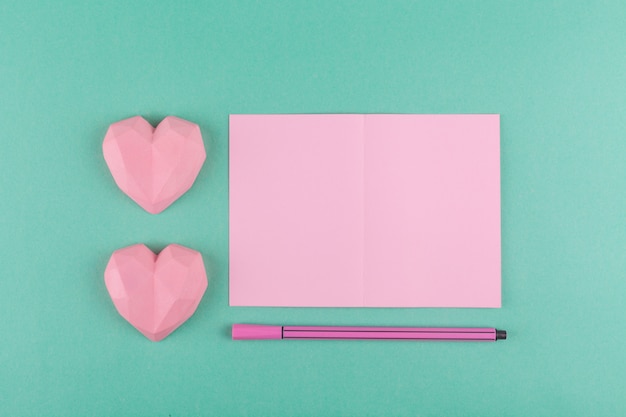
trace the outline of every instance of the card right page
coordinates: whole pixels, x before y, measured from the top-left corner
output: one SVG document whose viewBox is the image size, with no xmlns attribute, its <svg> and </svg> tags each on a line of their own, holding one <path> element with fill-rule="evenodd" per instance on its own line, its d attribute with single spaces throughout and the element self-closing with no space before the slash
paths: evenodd
<svg viewBox="0 0 626 417">
<path fill-rule="evenodd" d="M 501 307 L 501 296 L 499 115 L 397 115 L 365 114 L 364 129 L 364 305 L 372 307 Z"/>
</svg>

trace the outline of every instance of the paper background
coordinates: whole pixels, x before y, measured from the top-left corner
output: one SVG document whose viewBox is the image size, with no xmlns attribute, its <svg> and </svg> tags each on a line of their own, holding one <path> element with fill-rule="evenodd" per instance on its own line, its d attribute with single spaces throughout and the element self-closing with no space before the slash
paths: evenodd
<svg viewBox="0 0 626 417">
<path fill-rule="evenodd" d="M 229 119 L 229 305 L 235 306 L 308 307 L 501 307 L 500 131 L 499 115 L 321 114 L 258 115 L 231 115 Z"/>
<path fill-rule="evenodd" d="M 350 1 L 292 2 L 264 1 L 96 2 L 0 1 L 0 408 L 5 415 L 288 416 L 347 415 L 444 416 L 626 416 L 624 347 L 626 343 L 626 263 L 625 72 L 626 6 L 623 1 L 582 2 Z M 502 134 L 503 308 L 496 310 L 438 309 L 273 309 L 228 307 L 227 155 L 228 113 L 314 113 L 501 113 Z M 157 217 L 145 213 L 117 189 L 102 158 L 101 143 L 109 123 L 137 114 L 155 123 L 170 113 L 198 123 L 204 133 L 209 157 L 192 190 Z M 107 295 L 102 274 L 112 250 L 139 242 L 158 250 L 174 242 L 202 251 L 212 281 L 195 315 L 165 341 L 153 345 L 117 315 Z M 509 340 L 490 344 L 231 342 L 227 327 L 236 321 L 281 324 L 496 326 L 509 330 Z"/>
</svg>

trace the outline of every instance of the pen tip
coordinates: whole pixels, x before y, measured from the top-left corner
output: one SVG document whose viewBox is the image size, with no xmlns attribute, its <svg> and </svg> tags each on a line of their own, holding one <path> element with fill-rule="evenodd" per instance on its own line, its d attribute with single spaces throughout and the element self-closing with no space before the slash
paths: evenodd
<svg viewBox="0 0 626 417">
<path fill-rule="evenodd" d="M 496 329 L 496 340 L 506 340 L 507 338 L 507 332 L 504 330 L 500 330 Z"/>
</svg>

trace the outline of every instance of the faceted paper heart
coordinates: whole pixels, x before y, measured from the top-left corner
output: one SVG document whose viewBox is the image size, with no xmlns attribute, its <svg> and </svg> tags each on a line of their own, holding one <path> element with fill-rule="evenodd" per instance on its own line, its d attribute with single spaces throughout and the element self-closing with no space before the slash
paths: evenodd
<svg viewBox="0 0 626 417">
<path fill-rule="evenodd" d="M 168 245 L 158 256 L 141 243 L 114 251 L 104 273 L 106 287 L 118 312 L 131 324 L 152 342 L 162 340 L 187 320 L 195 311 L 208 285 L 206 273 L 201 254 L 194 250 L 175 244 Z"/>
<path fill-rule="evenodd" d="M 113 124 L 109 127 L 103 142 L 104 157 L 112 175 L 119 188 L 144 209 L 153 214 L 160 213 L 189 189 L 195 180 L 206 157 L 205 150 L 199 126 L 188 121 L 172 116 L 164 118 L 156 129 L 139 115 Z"/>
</svg>

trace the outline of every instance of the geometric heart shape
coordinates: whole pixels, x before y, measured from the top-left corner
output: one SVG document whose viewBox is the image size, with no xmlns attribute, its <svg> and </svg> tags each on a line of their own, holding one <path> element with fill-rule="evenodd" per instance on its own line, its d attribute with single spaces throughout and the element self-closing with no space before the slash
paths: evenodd
<svg viewBox="0 0 626 417">
<path fill-rule="evenodd" d="M 156 214 L 161 212 L 188 190 L 195 180 L 206 157 L 206 153 L 199 126 L 188 121 L 172 116 L 164 118 L 156 129 L 139 115 L 113 124 L 109 128 L 102 144 L 104 157 L 111 173 L 119 188 L 149 213 Z"/>
<path fill-rule="evenodd" d="M 194 250 L 175 244 L 169 245 L 157 256 L 142 243 L 114 251 L 107 265 L 104 275 L 106 287 L 119 314 L 151 341 L 161 341 L 193 315 L 208 285 L 206 273 L 201 254 Z"/>
</svg>

